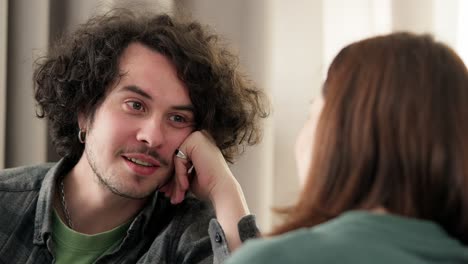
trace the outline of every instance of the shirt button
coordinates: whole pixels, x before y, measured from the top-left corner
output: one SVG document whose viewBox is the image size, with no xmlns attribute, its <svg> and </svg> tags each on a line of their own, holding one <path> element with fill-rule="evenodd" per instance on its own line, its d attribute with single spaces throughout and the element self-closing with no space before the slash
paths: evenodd
<svg viewBox="0 0 468 264">
<path fill-rule="evenodd" d="M 215 240 L 217 243 L 221 243 L 222 241 L 221 235 L 218 233 L 217 232 L 215 236 Z"/>
</svg>

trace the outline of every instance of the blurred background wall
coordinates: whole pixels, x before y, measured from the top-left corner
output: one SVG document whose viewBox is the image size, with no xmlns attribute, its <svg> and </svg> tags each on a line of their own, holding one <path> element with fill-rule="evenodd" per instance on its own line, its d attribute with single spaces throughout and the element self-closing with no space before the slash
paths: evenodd
<svg viewBox="0 0 468 264">
<path fill-rule="evenodd" d="M 134 1 L 112 0 L 0 0 L 0 168 L 4 168 L 58 160 L 48 139 L 46 121 L 35 119 L 35 105 L 32 95 L 32 76 L 34 60 L 47 52 L 47 47 L 62 34 L 71 31 L 93 14 L 105 12 L 116 6 L 126 6 L 139 9 L 189 14 L 203 23 L 209 25 L 225 37 L 240 58 L 241 65 L 254 81 L 270 95 L 274 111 L 265 124 L 265 137 L 261 145 L 248 149 L 232 168 L 244 189 L 251 211 L 256 214 L 263 230 L 269 230 L 277 220 L 270 212 L 271 207 L 289 205 L 295 201 L 299 186 L 296 176 L 293 150 L 296 136 L 307 117 L 310 101 L 320 94 L 321 85 L 328 65 L 337 52 L 347 43 L 369 36 L 400 30 L 406 30 L 419 33 L 431 33 L 454 48 L 467 63 L 468 59 L 468 29 L 464 25 L 468 25 L 468 0 L 296 0 L 292 1 L 272 0 L 146 0 Z"/>
</svg>

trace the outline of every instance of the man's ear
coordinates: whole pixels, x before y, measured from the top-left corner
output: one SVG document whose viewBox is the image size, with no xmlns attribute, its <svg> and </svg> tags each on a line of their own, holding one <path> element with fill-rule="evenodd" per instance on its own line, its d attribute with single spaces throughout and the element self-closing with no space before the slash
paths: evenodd
<svg viewBox="0 0 468 264">
<path fill-rule="evenodd" d="M 88 128 L 88 122 L 87 118 L 86 118 L 84 113 L 80 112 L 78 115 L 78 123 L 79 129 L 86 132 Z"/>
</svg>

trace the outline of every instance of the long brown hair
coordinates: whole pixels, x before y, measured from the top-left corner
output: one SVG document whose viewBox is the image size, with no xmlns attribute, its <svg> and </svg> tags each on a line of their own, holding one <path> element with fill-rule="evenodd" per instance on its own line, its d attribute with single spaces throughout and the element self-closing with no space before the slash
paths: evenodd
<svg viewBox="0 0 468 264">
<path fill-rule="evenodd" d="M 317 127 L 312 166 L 297 204 L 290 209 L 286 223 L 274 230 L 272 234 L 279 234 L 299 228 L 317 225 L 333 218 L 346 211 L 356 209 L 371 209 L 382 207 L 394 214 L 434 221 L 440 225 L 450 234 L 467 244 L 468 240 L 468 138 L 468 79 L 467 68 L 459 57 L 448 47 L 436 41 L 430 36 L 405 33 L 395 33 L 390 35 L 375 37 L 354 43 L 341 50 L 330 66 L 324 88 L 325 103 Z"/>
</svg>

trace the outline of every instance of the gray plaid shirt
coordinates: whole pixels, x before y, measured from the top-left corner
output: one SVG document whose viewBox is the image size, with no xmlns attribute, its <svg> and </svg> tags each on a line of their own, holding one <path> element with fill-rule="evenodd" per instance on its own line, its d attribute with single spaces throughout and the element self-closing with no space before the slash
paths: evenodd
<svg viewBox="0 0 468 264">
<path fill-rule="evenodd" d="M 180 205 L 173 205 L 162 195 L 155 193 L 154 197 L 134 219 L 120 245 L 110 252 L 97 259 L 95 263 L 222 263 L 229 254 L 224 233 L 215 216 L 213 208 L 208 203 L 202 202 L 192 197 L 187 198 Z M 0 172 L 0 263 L 54 263 L 54 242 L 51 235 L 52 227 L 53 200 L 57 178 L 65 174 L 75 165 L 71 162 L 63 158 L 59 163 L 8 169 Z M 258 232 L 253 215 L 249 215 L 239 220 L 239 231 L 242 241 L 255 236 Z"/>
</svg>

